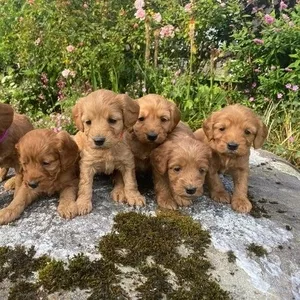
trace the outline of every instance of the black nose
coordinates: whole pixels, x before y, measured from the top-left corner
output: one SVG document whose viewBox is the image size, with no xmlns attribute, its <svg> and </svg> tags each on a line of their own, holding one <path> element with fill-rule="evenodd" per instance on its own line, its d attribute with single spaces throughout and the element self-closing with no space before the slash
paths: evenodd
<svg viewBox="0 0 300 300">
<path fill-rule="evenodd" d="M 191 195 L 195 194 L 196 190 L 196 188 L 194 187 L 188 187 L 190 188 L 185 188 L 186 192 L 186 193 Z"/>
<path fill-rule="evenodd" d="M 227 145 L 227 148 L 232 151 L 237 150 L 239 145 L 237 143 L 233 142 L 229 142 Z"/>
<path fill-rule="evenodd" d="M 37 188 L 39 183 L 40 182 L 34 181 L 29 181 L 28 184 L 28 186 L 32 188 L 33 189 Z"/>
<path fill-rule="evenodd" d="M 156 140 L 158 135 L 157 134 L 153 132 L 149 132 L 148 134 L 147 132 L 147 137 L 149 141 L 155 141 Z"/>
<path fill-rule="evenodd" d="M 100 146 L 102 146 L 103 145 L 105 141 L 105 137 L 96 137 L 92 140 L 94 140 L 95 145 Z"/>
</svg>

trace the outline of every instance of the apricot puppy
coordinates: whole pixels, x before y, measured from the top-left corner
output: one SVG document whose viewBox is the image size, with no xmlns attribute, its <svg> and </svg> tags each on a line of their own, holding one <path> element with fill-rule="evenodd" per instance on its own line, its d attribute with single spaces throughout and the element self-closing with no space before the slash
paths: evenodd
<svg viewBox="0 0 300 300">
<path fill-rule="evenodd" d="M 134 158 L 130 148 L 123 137 L 124 131 L 132 127 L 137 120 L 139 112 L 139 105 L 125 94 L 117 94 L 111 91 L 102 89 L 98 90 L 79 100 L 73 109 L 73 117 L 77 127 L 80 131 L 74 136 L 81 152 L 79 192 L 77 201 L 78 211 L 80 215 L 88 214 L 92 209 L 92 194 L 93 178 L 96 172 L 101 172 L 107 174 L 112 174 L 117 169 L 120 173 L 119 183 L 124 184 L 124 188 L 117 183 L 112 192 L 112 197 L 115 201 L 126 202 L 130 205 L 145 205 L 145 198 L 138 192 L 135 174 Z"/>
<path fill-rule="evenodd" d="M 150 94 L 136 100 L 140 108 L 138 119 L 130 132 L 126 132 L 126 139 L 130 146 L 135 158 L 136 170 L 144 171 L 150 168 L 150 152 L 166 140 L 169 133 L 171 133 L 180 121 L 180 112 L 174 103 L 157 94 Z"/>
<path fill-rule="evenodd" d="M 151 154 L 151 161 L 153 168 L 154 184 L 157 202 L 160 207 L 170 209 L 175 209 L 179 206 L 187 206 L 191 204 L 193 199 L 203 194 L 203 187 L 206 173 L 209 167 L 209 161 L 211 157 L 211 151 L 208 145 L 195 139 L 192 130 L 181 122 L 168 137 L 166 141 L 155 149 Z"/>
<path fill-rule="evenodd" d="M 52 194 L 58 191 L 60 195 L 59 199 L 58 212 L 61 217 L 68 219 L 75 217 L 77 213 L 76 199 L 78 186 L 78 164 L 79 152 L 76 144 L 67 132 L 64 131 L 57 133 L 47 129 L 37 129 L 29 132 L 22 137 L 16 147 L 18 152 L 21 167 L 20 174 L 22 180 L 19 188 L 11 203 L 0 211 L 0 224 L 6 224 L 13 221 L 19 217 L 26 207 L 36 199 L 40 194 Z"/>
<path fill-rule="evenodd" d="M 17 175 L 19 172 L 19 163 L 17 153 L 15 146 L 21 137 L 27 132 L 33 129 L 32 125 L 26 116 L 14 113 L 13 109 L 10 105 L 6 104 L 0 103 L 0 182 L 4 181 L 8 172 L 9 168 L 14 168 Z M 18 178 L 15 185 L 15 177 L 13 177 L 4 184 L 4 188 L 8 189 L 12 189 L 16 186 L 15 192 L 21 183 Z"/>
<path fill-rule="evenodd" d="M 212 150 L 212 162 L 207 175 L 207 179 L 212 199 L 225 203 L 231 203 L 232 208 L 239 212 L 245 213 L 251 211 L 252 205 L 247 196 L 248 186 L 249 164 L 250 147 L 253 143 L 254 149 L 259 148 L 263 145 L 268 133 L 267 127 L 252 110 L 239 104 L 235 104 L 226 107 L 212 114 L 203 124 L 203 128 L 198 130 L 194 133 L 197 139 L 204 141 L 209 145 Z M 234 182 L 234 189 L 232 197 L 226 192 L 222 183 L 218 175 L 219 172 L 231 174 Z"/>
</svg>

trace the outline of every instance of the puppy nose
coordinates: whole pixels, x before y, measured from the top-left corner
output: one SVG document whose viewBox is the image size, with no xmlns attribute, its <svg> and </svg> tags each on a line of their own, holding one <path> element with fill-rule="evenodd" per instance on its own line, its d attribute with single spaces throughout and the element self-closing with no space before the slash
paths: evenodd
<svg viewBox="0 0 300 300">
<path fill-rule="evenodd" d="M 227 148 L 232 151 L 237 150 L 239 145 L 237 143 L 233 142 L 229 142 L 227 145 Z"/>
<path fill-rule="evenodd" d="M 196 188 L 194 187 L 186 187 L 185 189 L 187 194 L 188 194 L 192 195 L 195 194 L 196 190 Z"/>
<path fill-rule="evenodd" d="M 147 137 L 149 141 L 154 141 L 158 138 L 156 137 L 159 135 L 154 132 L 149 132 L 148 134 L 147 132 Z"/>
<path fill-rule="evenodd" d="M 28 187 L 29 186 L 33 189 L 37 188 L 39 183 L 38 181 L 29 181 L 28 183 Z"/>
<path fill-rule="evenodd" d="M 95 145 L 100 146 L 102 146 L 103 145 L 105 141 L 105 137 L 97 137 L 93 138 Z"/>
</svg>

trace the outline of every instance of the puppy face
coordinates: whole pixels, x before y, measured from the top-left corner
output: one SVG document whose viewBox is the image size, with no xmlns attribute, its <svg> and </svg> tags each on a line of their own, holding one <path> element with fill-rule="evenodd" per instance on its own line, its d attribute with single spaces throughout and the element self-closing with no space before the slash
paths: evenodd
<svg viewBox="0 0 300 300">
<path fill-rule="evenodd" d="M 140 111 L 138 120 L 133 127 L 135 133 L 138 139 L 142 143 L 151 143 L 160 144 L 164 142 L 166 138 L 168 133 L 172 131 L 180 121 L 180 112 L 175 104 L 158 95 L 150 94 L 137 100 L 140 107 Z"/>
<path fill-rule="evenodd" d="M 138 117 L 139 111 L 139 105 L 127 95 L 123 94 L 117 94 L 108 90 L 98 90 L 79 100 L 73 109 L 73 118 L 78 129 L 84 132 L 87 137 L 88 141 L 90 147 L 95 149 L 104 148 L 110 148 L 120 141 L 124 130 L 133 126 Z"/>
<path fill-rule="evenodd" d="M 19 142 L 16 146 L 19 155 L 19 159 L 23 176 L 23 181 L 28 188 L 34 189 L 37 193 L 42 192 L 46 192 L 54 188 L 55 190 L 55 181 L 57 181 L 60 174 L 64 171 L 68 170 L 74 166 L 79 154 L 78 147 L 67 132 L 56 133 L 51 130 L 45 129 L 37 129 L 29 132 L 21 138 Z"/>
<path fill-rule="evenodd" d="M 233 156 L 243 156 L 249 153 L 249 149 L 253 143 L 254 148 L 260 148 L 267 136 L 268 131 L 266 125 L 255 115 L 251 109 L 238 104 L 228 106 L 219 111 L 212 114 L 203 124 L 203 129 L 209 141 L 211 148 L 221 154 Z"/>
<path fill-rule="evenodd" d="M 10 127 L 13 121 L 14 112 L 11 106 L 7 104 L 4 104 L 0 103 L 0 135 L 6 130 Z"/>
<path fill-rule="evenodd" d="M 211 157 L 211 151 L 209 147 L 202 142 L 189 138 L 184 138 L 179 142 L 173 143 L 169 141 L 166 142 L 154 150 L 151 155 L 153 166 L 161 175 L 167 175 L 169 180 L 169 185 L 173 193 L 174 194 L 181 197 L 191 198 L 199 196 L 203 194 L 203 185 L 205 180 L 205 176 L 208 170 L 209 165 L 209 161 Z"/>
</svg>

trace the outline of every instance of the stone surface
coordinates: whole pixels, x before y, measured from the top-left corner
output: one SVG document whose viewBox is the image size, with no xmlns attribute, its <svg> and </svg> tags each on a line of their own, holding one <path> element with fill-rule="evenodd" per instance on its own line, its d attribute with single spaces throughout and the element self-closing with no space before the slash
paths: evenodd
<svg viewBox="0 0 300 300">
<path fill-rule="evenodd" d="M 207 255 L 214 267 L 212 274 L 220 283 L 222 287 L 230 292 L 233 299 L 300 299 L 300 173 L 281 160 L 267 152 L 251 151 L 251 168 L 249 186 L 249 191 L 254 203 L 265 209 L 265 217 L 255 218 L 250 215 L 239 214 L 231 210 L 230 205 L 222 205 L 214 202 L 206 196 L 200 198 L 190 207 L 184 210 L 203 225 L 212 235 L 212 246 L 207 250 Z M 113 223 L 113 218 L 118 212 L 136 209 L 114 203 L 109 196 L 112 187 L 110 179 L 99 176 L 95 178 L 93 200 L 94 208 L 91 214 L 68 221 L 61 219 L 56 212 L 57 198 L 44 198 L 37 201 L 25 211 L 20 219 L 11 224 L 0 227 L 0 246 L 7 245 L 13 246 L 19 244 L 27 246 L 35 245 L 38 255 L 46 253 L 54 257 L 65 259 L 82 251 L 92 257 L 97 257 L 95 246 L 99 238 L 110 231 Z M 143 180 L 141 186 L 142 193 L 146 196 L 147 202 L 146 208 L 138 209 L 143 213 L 155 214 L 156 206 L 152 187 Z M 266 257 L 260 258 L 250 255 L 246 248 L 251 243 L 262 245 L 269 253 Z M 4 192 L 1 184 L 0 191 L 0 209 L 8 204 L 13 194 Z M 84 293 L 78 296 L 66 294 L 62 296 L 53 295 L 54 299 L 84 299 Z M 236 263 L 228 263 L 227 254 L 232 249 L 237 257 Z M 6 284 L 1 284 L 0 289 L 0 299 L 6 299 L 7 295 Z M 232 183 L 230 179 L 224 176 L 223 180 L 228 190 L 232 190 Z"/>
</svg>

